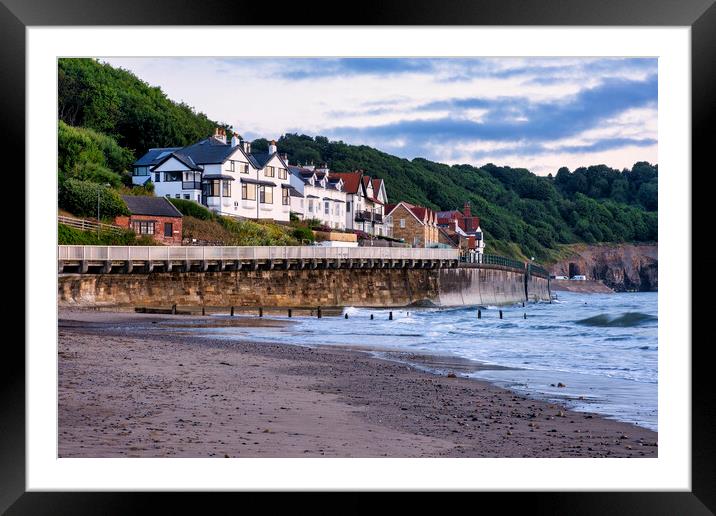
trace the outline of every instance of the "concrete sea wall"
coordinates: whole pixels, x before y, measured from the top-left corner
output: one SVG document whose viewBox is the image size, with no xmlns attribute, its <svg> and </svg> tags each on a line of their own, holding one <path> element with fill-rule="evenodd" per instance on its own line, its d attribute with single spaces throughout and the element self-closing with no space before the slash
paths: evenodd
<svg viewBox="0 0 716 516">
<path fill-rule="evenodd" d="M 266 307 L 405 306 L 412 304 L 447 306 L 478 305 L 499 305 L 549 299 L 548 280 L 534 276 L 530 277 L 525 288 L 524 274 L 513 269 L 496 266 L 434 269 L 314 269 L 292 270 L 247 270 L 216 272 L 160 272 L 133 274 L 60 274 L 58 282 L 58 303 L 62 306 L 184 306 L 262 306 Z"/>
</svg>

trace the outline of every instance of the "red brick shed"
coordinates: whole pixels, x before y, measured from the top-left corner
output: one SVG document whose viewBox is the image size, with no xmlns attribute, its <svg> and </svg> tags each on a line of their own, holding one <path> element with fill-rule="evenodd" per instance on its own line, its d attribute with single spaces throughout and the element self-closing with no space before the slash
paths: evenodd
<svg viewBox="0 0 716 516">
<path fill-rule="evenodd" d="M 163 197 L 139 196 L 122 196 L 130 211 L 130 216 L 117 216 L 114 224 L 132 229 L 139 235 L 152 236 L 157 242 L 167 245 L 182 245 L 182 214 L 169 200 Z"/>
</svg>

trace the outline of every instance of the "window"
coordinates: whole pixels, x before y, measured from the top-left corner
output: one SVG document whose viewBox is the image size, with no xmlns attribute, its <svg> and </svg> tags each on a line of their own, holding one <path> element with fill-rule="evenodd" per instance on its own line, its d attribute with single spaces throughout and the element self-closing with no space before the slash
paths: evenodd
<svg viewBox="0 0 716 516">
<path fill-rule="evenodd" d="M 235 172 L 235 162 L 232 160 L 230 160 L 229 163 L 229 171 L 234 172 Z"/>
<path fill-rule="evenodd" d="M 231 197 L 231 181 L 229 180 L 223 180 L 223 191 L 222 195 L 225 197 Z"/>
<path fill-rule="evenodd" d="M 175 194 L 175 198 L 178 199 L 182 198 L 181 197 L 181 194 Z"/>
<path fill-rule="evenodd" d="M 156 183 L 160 182 L 160 172 L 156 172 L 154 175 L 154 182 Z"/>
<path fill-rule="evenodd" d="M 243 171 L 243 173 L 248 174 L 249 172 L 249 166 L 248 164 L 244 164 Z"/>
<path fill-rule="evenodd" d="M 329 214 L 330 207 L 329 205 L 329 201 L 325 201 L 324 206 L 324 212 L 325 214 Z"/>
<path fill-rule="evenodd" d="M 164 223 L 164 236 L 167 237 L 173 237 L 173 223 Z"/>
<path fill-rule="evenodd" d="M 313 200 L 309 200 L 308 203 L 308 211 L 312 213 L 313 211 Z"/>
<path fill-rule="evenodd" d="M 132 224 L 133 229 L 137 234 L 146 235 L 154 235 L 155 221 L 133 221 Z"/>
<path fill-rule="evenodd" d="M 203 195 L 206 197 L 219 196 L 219 190 L 220 180 L 206 180 L 203 184 Z"/>
<path fill-rule="evenodd" d="M 190 194 L 184 194 L 184 199 L 189 200 L 190 198 Z"/>
<path fill-rule="evenodd" d="M 171 172 L 165 172 L 164 175 L 164 180 L 168 182 L 181 181 L 182 179 L 182 172 L 173 171 Z"/>
<path fill-rule="evenodd" d="M 146 176 L 150 175 L 148 169 L 148 167 L 135 167 L 133 173 L 134 176 Z"/>
<path fill-rule="evenodd" d="M 347 212 L 351 212 L 352 201 L 348 201 L 346 204 L 346 210 Z"/>
<path fill-rule="evenodd" d="M 405 228 L 405 219 L 400 219 L 400 226 L 401 228 Z"/>
<path fill-rule="evenodd" d="M 286 179 L 287 177 L 287 170 L 283 168 L 279 168 L 279 170 L 278 175 L 279 179 Z"/>
<path fill-rule="evenodd" d="M 285 205 L 290 205 L 290 191 L 286 188 L 282 188 L 282 204 Z"/>
<path fill-rule="evenodd" d="M 265 168 L 265 176 L 268 177 L 274 177 L 275 175 L 275 168 L 271 166 L 269 166 Z"/>
<path fill-rule="evenodd" d="M 269 186 L 261 186 L 259 192 L 260 202 L 264 204 L 273 204 L 273 187 Z"/>
<path fill-rule="evenodd" d="M 171 198 L 171 194 L 165 194 L 165 197 L 170 198 Z"/>
<path fill-rule="evenodd" d="M 242 200 L 249 200 L 256 201 L 256 184 L 242 183 Z"/>
</svg>

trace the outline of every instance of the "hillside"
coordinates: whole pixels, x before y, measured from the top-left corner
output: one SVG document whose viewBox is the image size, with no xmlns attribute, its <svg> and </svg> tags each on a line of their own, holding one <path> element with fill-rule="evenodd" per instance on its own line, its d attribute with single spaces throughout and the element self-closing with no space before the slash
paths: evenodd
<svg viewBox="0 0 716 516">
<path fill-rule="evenodd" d="M 292 163 L 328 163 L 332 169 L 339 171 L 362 169 L 367 173 L 384 179 L 390 202 L 403 200 L 441 210 L 461 208 L 466 200 L 471 202 L 473 213 L 481 216 L 481 224 L 487 235 L 488 252 L 523 258 L 534 257 L 541 260 L 554 261 L 560 258 L 562 245 L 580 242 L 648 242 L 657 240 L 657 207 L 658 167 L 645 162 L 636 163 L 631 170 L 618 171 L 602 165 L 579 168 L 572 172 L 565 168 L 560 169 L 555 176 L 541 177 L 521 168 L 500 167 L 490 164 L 479 167 L 468 165 L 447 165 L 420 158 L 410 160 L 399 158 L 369 147 L 330 141 L 326 137 L 286 134 L 278 142 L 279 151 L 287 153 Z M 267 140 L 254 140 L 253 148 L 260 150 L 267 148 Z"/>
<path fill-rule="evenodd" d="M 481 217 L 489 252 L 523 259 L 533 257 L 541 261 L 557 261 L 564 253 L 563 247 L 567 244 L 605 242 L 648 242 L 657 240 L 657 214 L 658 166 L 643 162 L 637 163 L 629 170 L 616 170 L 600 165 L 570 171 L 562 167 L 553 177 L 539 177 L 524 169 L 486 165 L 479 167 L 467 164 L 450 166 L 420 158 L 409 160 L 396 157 L 367 146 L 350 145 L 320 136 L 286 134 L 278 142 L 279 151 L 288 153 L 291 163 L 326 162 L 336 171 L 362 169 L 367 173 L 384 179 L 390 202 L 403 200 L 437 209 L 461 209 L 465 201 L 471 201 L 474 213 Z M 149 85 L 131 73 L 94 59 L 59 59 L 58 69 L 59 165 L 58 171 L 61 189 L 68 179 L 97 184 L 110 184 L 116 191 L 130 184 L 130 164 L 150 147 L 186 145 L 210 135 L 216 126 L 225 127 L 230 138 L 232 133 L 226 124 L 215 121 L 185 104 L 173 102 L 158 88 Z M 74 183 L 72 188 L 89 204 L 90 189 Z M 267 149 L 266 139 L 253 141 L 253 148 L 258 151 Z"/>
</svg>

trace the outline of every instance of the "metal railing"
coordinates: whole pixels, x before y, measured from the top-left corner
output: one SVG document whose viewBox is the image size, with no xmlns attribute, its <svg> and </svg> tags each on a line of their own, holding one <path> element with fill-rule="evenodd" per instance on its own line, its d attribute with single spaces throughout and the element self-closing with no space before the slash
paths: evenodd
<svg viewBox="0 0 716 516">
<path fill-rule="evenodd" d="M 378 247 L 357 247 L 353 248 L 341 247 L 299 246 L 263 246 L 259 247 L 243 246 L 105 246 L 83 246 L 62 245 L 58 247 L 58 259 L 64 261 L 88 260 L 93 261 L 125 261 L 129 260 L 146 261 L 227 260 L 291 260 L 336 259 L 449 260 L 458 260 L 459 254 L 458 249 L 434 249 Z"/>
<path fill-rule="evenodd" d="M 481 253 L 474 253 L 469 252 L 460 254 L 460 262 L 470 263 L 492 265 L 498 265 L 523 270 L 526 268 L 526 264 L 520 261 L 500 256 Z"/>
<path fill-rule="evenodd" d="M 539 265 L 533 263 L 531 264 L 530 265 L 530 270 L 531 274 L 533 274 L 547 278 L 549 277 L 549 273 L 546 269 Z"/>
<path fill-rule="evenodd" d="M 95 222 L 90 220 L 80 219 L 58 215 L 58 223 L 85 231 L 93 230 L 120 232 L 125 228 L 118 226 Z"/>
</svg>

